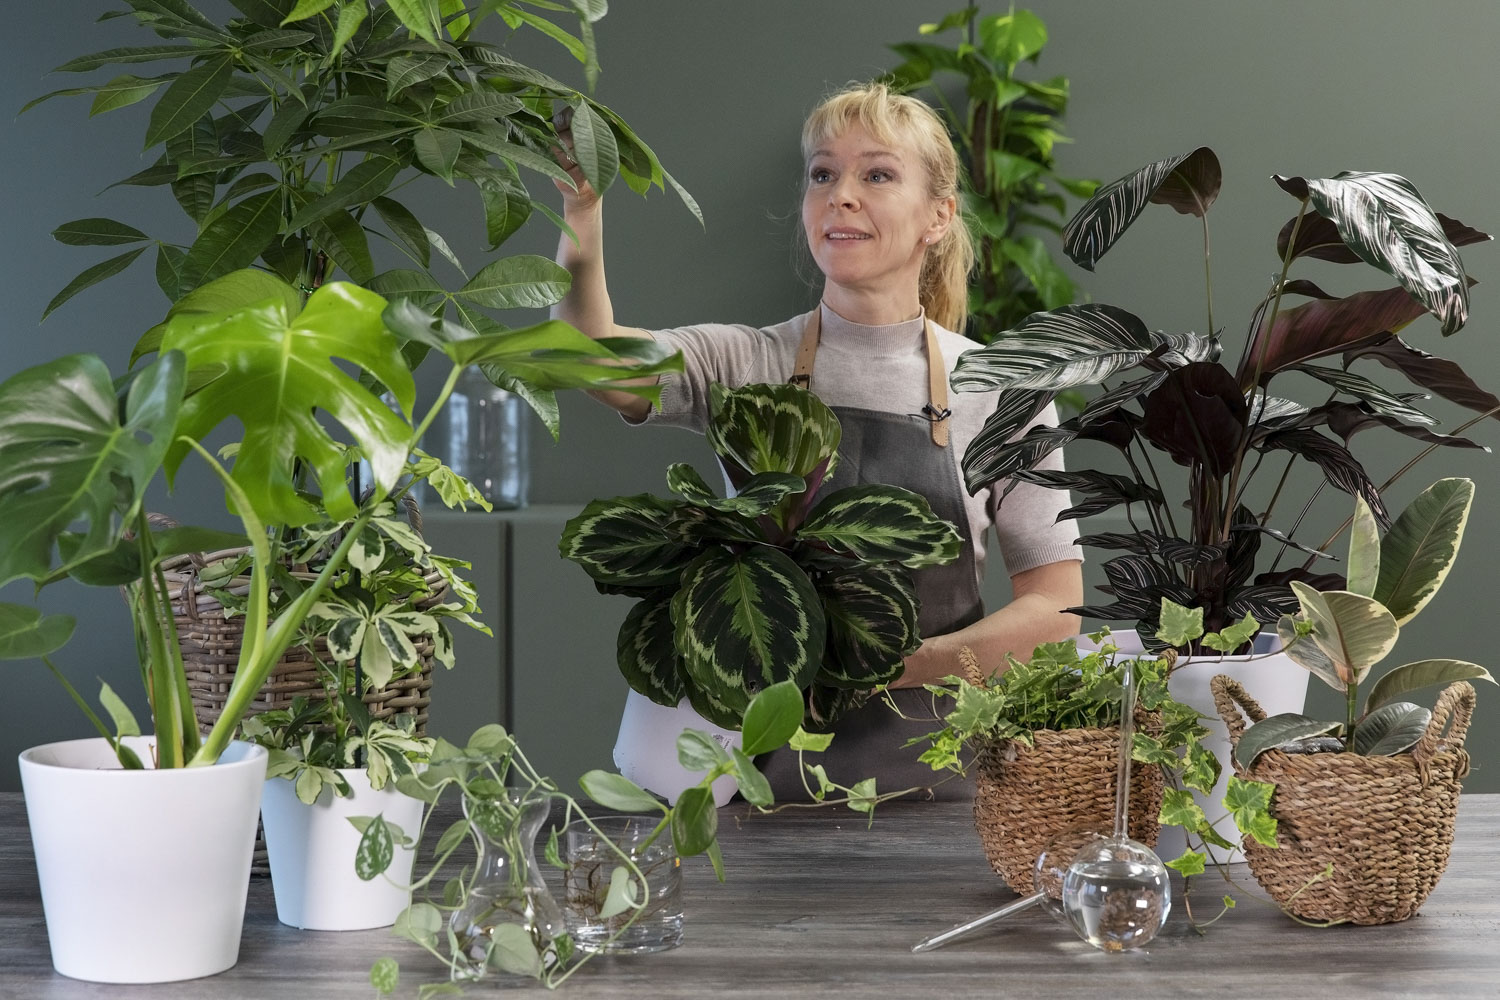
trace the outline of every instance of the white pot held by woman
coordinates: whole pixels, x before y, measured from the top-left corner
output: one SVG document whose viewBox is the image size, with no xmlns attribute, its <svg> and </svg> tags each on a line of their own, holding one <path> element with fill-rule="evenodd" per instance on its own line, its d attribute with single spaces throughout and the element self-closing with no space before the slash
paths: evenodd
<svg viewBox="0 0 1500 1000">
<path fill-rule="evenodd" d="M 54 967 L 66 977 L 108 983 L 170 982 L 212 975 L 232 967 L 238 958 L 259 805 L 267 764 L 265 748 L 233 741 L 214 767 L 123 770 L 108 742 L 98 738 L 47 744 L 23 751 L 19 762 Z M 124 741 L 144 761 L 153 761 L 154 737 L 131 737 Z"/>
<path fill-rule="evenodd" d="M 310 806 L 297 799 L 293 781 L 278 778 L 265 782 L 262 815 L 278 919 L 289 926 L 311 930 L 346 931 L 391 926 L 409 901 L 409 886 L 415 854 L 413 848 L 396 846 L 395 858 L 386 873 L 368 881 L 361 880 L 355 872 L 355 857 L 362 835 L 348 817 L 380 815 L 414 840 L 420 827 L 423 802 L 397 791 L 392 783 L 373 791 L 364 769 L 342 769 L 338 771 L 355 791 L 350 797 L 335 797 L 332 785 L 325 785 L 317 801 Z"/>
</svg>

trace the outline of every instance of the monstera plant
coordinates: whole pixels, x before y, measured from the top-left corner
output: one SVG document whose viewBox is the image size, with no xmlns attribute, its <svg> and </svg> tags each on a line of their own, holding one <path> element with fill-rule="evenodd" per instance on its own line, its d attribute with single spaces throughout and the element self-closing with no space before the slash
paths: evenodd
<svg viewBox="0 0 1500 1000">
<path fill-rule="evenodd" d="M 1083 493 L 1083 500 L 1060 516 L 1079 517 L 1124 505 L 1133 531 L 1085 536 L 1081 543 L 1124 553 L 1105 562 L 1110 603 L 1076 609 L 1097 619 L 1135 621 L 1144 641 L 1155 648 L 1162 599 L 1203 610 L 1205 632 L 1219 632 L 1248 615 L 1265 624 L 1299 609 L 1291 584 L 1339 588 L 1343 577 L 1311 572 L 1330 542 L 1310 546 L 1294 538 L 1303 516 L 1279 529 L 1270 522 L 1297 457 L 1317 465 L 1328 485 L 1363 498 L 1378 523 L 1390 524 L 1380 490 L 1350 449 L 1354 435 L 1379 426 L 1436 447 L 1480 448 L 1458 433 L 1500 409 L 1500 399 L 1476 385 L 1459 367 L 1410 345 L 1399 333 L 1429 311 L 1447 337 L 1468 320 L 1470 282 L 1456 248 L 1490 237 L 1433 211 L 1407 179 L 1388 173 L 1345 172 L 1325 179 L 1277 176 L 1274 181 L 1298 203 L 1275 242 L 1281 269 L 1249 319 L 1249 336 L 1232 368 L 1220 362 L 1223 346 L 1214 315 L 1210 275 L 1206 332 L 1153 333 L 1141 319 L 1116 306 L 1088 303 L 1037 313 L 961 359 L 952 378 L 956 390 L 1005 390 L 996 411 L 962 460 L 971 491 L 1001 478 Z M 1162 204 L 1202 220 L 1207 248 L 1207 214 L 1220 189 L 1220 163 L 1209 148 L 1159 160 L 1098 190 L 1064 231 L 1064 251 L 1089 271 L 1149 204 Z M 1396 286 L 1337 296 L 1308 280 L 1288 278 L 1293 264 L 1309 258 L 1342 263 L 1365 262 L 1394 278 Z M 1374 360 L 1423 389 L 1482 414 L 1450 434 L 1436 433 L 1435 419 L 1413 404 L 1421 395 L 1391 392 L 1352 368 Z M 1039 459 L 1074 439 L 1102 441 L 1120 450 L 1130 474 L 1036 470 Z M 1106 388 L 1077 417 L 1011 439 L 1058 391 L 1087 384 Z M 1152 450 L 1187 469 L 1186 505 L 1169 501 Z M 1281 454 L 1287 459 L 1268 498 L 1248 493 L 1257 470 Z M 1272 383 L 1318 385 L 1328 398 L 1311 406 L 1271 392 Z M 1275 562 L 1258 573 L 1257 554 L 1265 541 L 1280 547 Z M 1287 547 L 1308 556 L 1303 565 L 1276 570 Z"/>
<path fill-rule="evenodd" d="M 638 598 L 619 631 L 618 663 L 631 688 L 661 704 L 675 706 L 685 697 L 700 714 L 719 725 L 737 729 L 753 695 L 772 684 L 789 679 L 806 692 L 806 727 L 823 728 L 867 697 L 870 689 L 900 676 L 904 657 L 919 646 L 917 598 L 907 569 L 950 562 L 959 554 L 960 537 L 953 526 L 935 516 L 925 498 L 901 488 L 863 484 L 819 493 L 836 466 L 841 429 L 835 414 L 812 393 L 790 385 L 752 385 L 732 392 L 714 384 L 707 435 L 735 494 L 721 499 L 688 464 L 671 465 L 666 479 L 677 501 L 646 494 L 594 501 L 566 525 L 559 551 L 585 569 L 601 591 Z"/>
<path fill-rule="evenodd" d="M 245 270 L 216 279 L 183 299 L 159 330 L 159 351 L 152 361 L 116 380 L 95 355 L 71 355 L 23 371 L 0 383 L 0 501 L 9 513 L 0 522 L 0 585 L 24 577 L 41 587 L 69 577 L 86 584 L 129 587 L 145 685 L 155 726 L 157 767 L 197 766 L 217 761 L 267 674 L 348 562 L 366 527 L 409 488 L 409 455 L 467 365 L 481 364 L 520 374 L 545 391 L 594 383 L 612 385 L 632 372 L 617 355 L 566 324 L 550 320 L 521 330 L 484 334 L 435 318 L 409 301 L 390 305 L 375 293 L 341 281 L 323 285 L 302 304 L 302 292 L 266 272 Z M 166 556 L 249 543 L 251 569 L 239 662 L 223 713 L 206 738 L 199 738 L 161 565 Z M 146 490 L 161 472 L 169 483 L 190 453 L 205 461 L 223 484 L 226 503 L 243 524 L 243 537 L 191 527 L 154 530 L 143 507 Z M 351 522 L 314 579 L 273 613 L 267 593 L 278 568 L 271 541 L 287 527 L 313 523 L 326 516 Z M 67 642 L 75 624 L 69 616 L 43 616 L 33 607 L 0 603 L 0 658 L 43 658 Z M 414 380 L 403 348 L 414 343 L 442 353 L 452 366 L 447 381 L 418 420 Z M 69 691 L 130 768 L 144 764 L 118 738 L 140 732 L 124 703 L 106 685 L 100 697 L 116 726 L 113 734 L 69 685 Z M 201 443 L 216 429 L 237 421 L 242 433 L 227 467 Z M 362 502 L 350 488 L 351 454 L 367 461 L 375 489 Z M 396 409 L 346 370 L 351 364 L 382 384 Z M 655 385 L 626 389 L 653 397 Z"/>
</svg>

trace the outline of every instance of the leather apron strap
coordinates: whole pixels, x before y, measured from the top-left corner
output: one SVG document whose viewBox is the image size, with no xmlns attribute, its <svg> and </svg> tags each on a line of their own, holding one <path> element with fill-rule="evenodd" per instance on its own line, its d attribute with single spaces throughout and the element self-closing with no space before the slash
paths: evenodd
<svg viewBox="0 0 1500 1000">
<path fill-rule="evenodd" d="M 930 320 L 924 320 L 925 347 L 927 356 L 929 401 L 923 408 L 922 414 L 930 422 L 932 443 L 939 448 L 947 447 L 949 440 L 948 420 L 951 414 L 948 404 L 948 387 L 945 367 L 942 363 L 934 326 Z M 821 304 L 809 315 L 795 360 L 794 371 L 788 381 L 805 389 L 811 389 L 811 379 L 820 338 Z"/>
</svg>

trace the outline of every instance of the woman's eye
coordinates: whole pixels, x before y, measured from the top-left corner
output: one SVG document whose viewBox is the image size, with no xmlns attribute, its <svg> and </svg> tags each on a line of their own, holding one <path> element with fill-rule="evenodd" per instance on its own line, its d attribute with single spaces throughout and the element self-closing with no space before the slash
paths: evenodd
<svg viewBox="0 0 1500 1000">
<path fill-rule="evenodd" d="M 816 168 L 810 172 L 810 178 L 813 183 L 823 183 L 831 178 L 831 172 L 822 168 Z"/>
<path fill-rule="evenodd" d="M 884 183 L 893 180 L 893 175 L 887 171 L 882 169 L 871 170 L 868 176 L 871 181 L 877 183 Z"/>
</svg>

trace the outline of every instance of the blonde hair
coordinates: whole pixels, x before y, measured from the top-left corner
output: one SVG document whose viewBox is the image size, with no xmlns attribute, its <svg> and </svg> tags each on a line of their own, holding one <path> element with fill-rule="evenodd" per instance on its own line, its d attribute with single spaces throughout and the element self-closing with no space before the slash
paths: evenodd
<svg viewBox="0 0 1500 1000">
<path fill-rule="evenodd" d="M 930 196 L 935 199 L 960 198 L 960 163 L 943 122 L 934 110 L 918 99 L 895 93 L 883 82 L 854 83 L 823 101 L 809 116 L 804 125 L 801 144 L 804 160 L 810 159 L 817 147 L 858 125 L 883 144 L 914 150 L 926 171 Z M 948 329 L 962 334 L 968 311 L 968 277 L 975 260 L 972 237 L 962 214 L 956 210 L 945 234 L 926 250 L 919 279 L 919 300 L 929 318 Z"/>
</svg>

